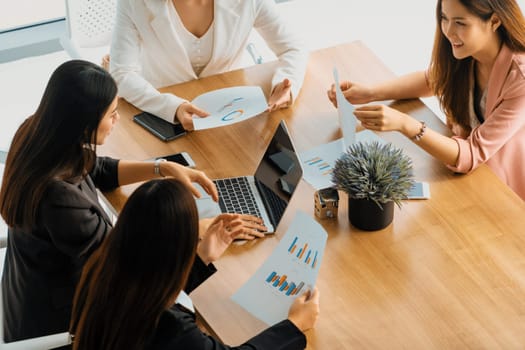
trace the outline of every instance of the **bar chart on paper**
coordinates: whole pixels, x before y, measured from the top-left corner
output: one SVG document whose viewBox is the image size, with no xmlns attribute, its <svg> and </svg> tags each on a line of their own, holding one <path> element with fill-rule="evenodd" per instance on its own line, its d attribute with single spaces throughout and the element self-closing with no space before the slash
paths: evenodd
<svg viewBox="0 0 525 350">
<path fill-rule="evenodd" d="M 288 249 L 288 252 L 298 260 L 308 265 L 312 268 L 315 268 L 317 264 L 318 251 L 310 249 L 308 243 L 304 243 L 301 248 L 298 248 L 298 238 L 296 235 Z"/>
<path fill-rule="evenodd" d="M 328 143 L 319 145 L 310 149 L 304 151 L 299 154 L 303 168 L 303 176 L 305 180 L 313 186 L 316 190 L 334 186 L 331 179 L 333 169 L 337 160 L 347 148 L 343 138 Z M 382 143 L 386 142 L 373 132 L 369 130 L 362 130 L 354 134 L 356 142 L 369 142 L 376 141 Z"/>
<path fill-rule="evenodd" d="M 331 163 L 323 159 L 323 158 L 319 156 L 315 156 L 315 157 L 308 159 L 304 161 L 305 164 L 316 169 L 322 176 L 326 176 L 331 174 L 332 173 L 333 167 Z"/>
<path fill-rule="evenodd" d="M 270 273 L 270 274 L 266 280 L 266 282 L 279 291 L 284 293 L 287 296 L 292 296 L 296 295 L 300 293 L 305 284 L 304 282 L 300 282 L 296 283 L 287 280 L 287 276 L 283 274 L 279 275 L 274 271 Z"/>
<path fill-rule="evenodd" d="M 298 155 L 302 162 L 304 179 L 312 185 L 315 189 L 319 189 L 334 186 L 331 180 L 333 168 L 337 159 L 342 153 L 344 149 L 343 146 L 342 139 L 337 140 L 305 151 Z"/>
<path fill-rule="evenodd" d="M 290 306 L 295 298 L 309 290 L 316 282 L 326 243 L 327 236 L 326 232 L 318 222 L 303 212 L 298 212 L 287 231 L 271 255 L 247 282 L 233 295 L 232 299 L 256 317 L 268 324 L 272 324 L 286 318 Z"/>
</svg>

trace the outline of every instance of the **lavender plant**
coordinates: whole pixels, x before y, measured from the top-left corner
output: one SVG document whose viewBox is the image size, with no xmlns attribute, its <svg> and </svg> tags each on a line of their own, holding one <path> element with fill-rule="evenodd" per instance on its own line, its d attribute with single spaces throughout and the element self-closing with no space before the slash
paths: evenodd
<svg viewBox="0 0 525 350">
<path fill-rule="evenodd" d="M 401 149 L 394 147 L 391 143 L 383 144 L 375 141 L 364 143 L 356 143 L 350 146 L 336 162 L 332 174 L 332 180 L 338 189 L 346 192 L 350 198 L 361 199 L 373 200 L 381 209 L 383 204 L 393 200 L 400 208 L 401 200 L 406 199 L 414 182 L 413 177 L 412 160 L 403 153 Z"/>
</svg>

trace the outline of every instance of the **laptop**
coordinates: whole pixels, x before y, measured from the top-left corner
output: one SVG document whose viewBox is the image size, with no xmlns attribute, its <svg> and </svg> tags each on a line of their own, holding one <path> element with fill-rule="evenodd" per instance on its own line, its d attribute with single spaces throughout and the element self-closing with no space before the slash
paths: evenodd
<svg viewBox="0 0 525 350">
<path fill-rule="evenodd" d="M 200 218 L 211 217 L 224 213 L 235 213 L 250 214 L 262 218 L 267 229 L 267 233 L 273 233 L 277 227 L 291 198 L 301 179 L 302 175 L 301 164 L 284 121 L 281 121 L 274 133 L 272 138 L 253 176 L 244 176 L 214 180 L 219 193 L 219 203 L 214 202 L 201 188 L 202 197 L 196 200 Z"/>
<path fill-rule="evenodd" d="M 98 197 L 98 201 L 101 207 L 111 220 L 111 223 L 114 227 L 118 218 L 118 213 L 111 203 L 109 201 L 102 192 L 98 189 L 96 189 L 96 190 Z"/>
</svg>

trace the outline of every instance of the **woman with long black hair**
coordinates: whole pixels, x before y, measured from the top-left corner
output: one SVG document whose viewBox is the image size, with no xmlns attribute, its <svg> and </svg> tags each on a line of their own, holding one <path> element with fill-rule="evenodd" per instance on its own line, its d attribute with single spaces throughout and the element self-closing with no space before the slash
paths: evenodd
<svg viewBox="0 0 525 350">
<path fill-rule="evenodd" d="M 73 350 L 108 349 L 116 350 L 151 349 L 215 349 L 231 349 L 216 339 L 201 332 L 196 324 L 191 300 L 187 294 L 216 271 L 212 262 L 219 258 L 242 228 L 235 220 L 235 215 L 225 214 L 218 216 L 203 235 L 199 236 L 197 211 L 194 198 L 185 186 L 173 179 L 156 179 L 141 185 L 128 199 L 111 234 L 86 263 L 75 295 L 70 332 L 74 337 Z M 296 298 L 289 311 L 288 318 L 274 325 L 235 349 L 254 349 L 289 350 L 302 349 L 307 345 L 303 332 L 314 326 L 319 310 L 317 288 Z"/>
<path fill-rule="evenodd" d="M 198 190 L 193 187 L 192 182 L 197 182 L 216 199 L 216 188 L 203 172 L 187 168 L 172 162 L 157 163 L 119 160 L 96 156 L 96 145 L 102 145 L 119 118 L 117 110 L 117 86 L 112 77 L 102 68 L 86 61 L 74 60 L 60 65 L 52 75 L 36 112 L 22 123 L 14 137 L 8 153 L 0 196 L 0 212 L 9 227 L 6 259 L 2 281 L 5 338 L 7 342 L 62 332 L 68 329 L 74 291 L 84 263 L 92 252 L 98 247 L 112 227 L 111 221 L 98 202 L 96 189 L 109 190 L 119 186 L 169 175 L 177 179 L 199 196 Z M 248 231 L 252 225 L 258 227 L 257 218 L 249 218 L 250 222 L 241 226 Z"/>
</svg>

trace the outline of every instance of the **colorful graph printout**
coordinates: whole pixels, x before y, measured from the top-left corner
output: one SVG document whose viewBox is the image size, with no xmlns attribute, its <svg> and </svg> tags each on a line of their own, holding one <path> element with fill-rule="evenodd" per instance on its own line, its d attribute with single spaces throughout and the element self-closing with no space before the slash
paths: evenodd
<svg viewBox="0 0 525 350">
<path fill-rule="evenodd" d="M 229 125 L 251 118 L 260 114 L 267 109 L 267 102 L 261 88 L 257 86 L 240 86 L 215 90 L 201 95 L 194 99 L 192 103 L 198 107 L 210 113 L 210 116 L 203 118 L 196 116 L 193 117 L 194 126 L 195 130 L 199 130 Z"/>
<path fill-rule="evenodd" d="M 333 182 L 331 181 L 332 171 L 336 161 L 342 154 L 346 148 L 342 138 L 331 142 L 324 144 L 318 146 L 300 153 L 299 157 L 301 160 L 303 171 L 303 176 L 305 180 L 317 190 L 328 187 L 334 186 Z M 377 141 L 381 143 L 386 142 L 370 130 L 364 130 L 356 133 L 355 136 L 357 142 L 366 142 Z"/>
<path fill-rule="evenodd" d="M 303 287 L 305 286 L 304 282 L 296 282 L 298 283 L 288 281 L 286 275 L 279 275 L 274 271 L 266 278 L 266 282 L 277 290 L 283 293 L 287 296 L 292 296 L 297 295 L 301 292 Z"/>
<path fill-rule="evenodd" d="M 327 235 L 322 226 L 304 212 L 298 211 L 288 230 L 270 256 L 246 283 L 232 296 L 233 300 L 262 321 L 270 325 L 280 321 L 286 318 L 290 306 L 295 298 L 311 288 L 316 282 L 326 244 Z"/>
<path fill-rule="evenodd" d="M 288 249 L 289 254 L 290 254 L 295 258 L 314 269 L 317 264 L 318 251 L 310 248 L 307 242 L 303 245 L 300 241 L 297 235 L 292 242 L 292 243 Z M 301 243 L 301 247 L 297 246 Z"/>
</svg>

